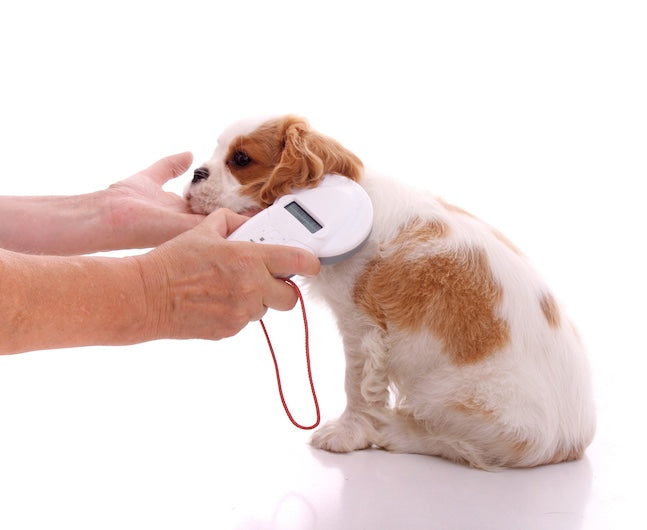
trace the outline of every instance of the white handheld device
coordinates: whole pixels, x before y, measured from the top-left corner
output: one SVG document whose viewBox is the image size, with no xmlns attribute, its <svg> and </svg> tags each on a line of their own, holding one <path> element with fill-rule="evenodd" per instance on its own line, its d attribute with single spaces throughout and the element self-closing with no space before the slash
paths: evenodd
<svg viewBox="0 0 647 530">
<path fill-rule="evenodd" d="M 258 242 L 258 243 L 295 246 L 308 250 L 317 256 L 323 265 L 338 263 L 359 251 L 370 235 L 373 219 L 373 208 L 369 197 L 360 185 L 348 178 L 337 175 L 329 174 L 324 176 L 320 184 L 316 188 L 300 189 L 279 198 L 269 207 L 252 217 L 230 235 L 229 240 Z"/>
</svg>

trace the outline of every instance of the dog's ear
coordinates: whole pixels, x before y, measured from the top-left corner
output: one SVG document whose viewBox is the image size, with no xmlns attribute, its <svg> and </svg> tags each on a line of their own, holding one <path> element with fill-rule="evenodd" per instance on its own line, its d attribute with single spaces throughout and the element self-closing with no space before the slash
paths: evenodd
<svg viewBox="0 0 647 530">
<path fill-rule="evenodd" d="M 283 119 L 283 148 L 279 162 L 272 172 L 270 177 L 261 190 L 261 199 L 267 204 L 273 203 L 275 199 L 287 193 L 292 189 L 315 187 L 324 175 L 330 173 L 342 175 L 356 181 L 360 178 L 363 165 L 359 158 L 336 141 L 313 130 L 305 120 L 294 116 L 289 116 Z"/>
</svg>

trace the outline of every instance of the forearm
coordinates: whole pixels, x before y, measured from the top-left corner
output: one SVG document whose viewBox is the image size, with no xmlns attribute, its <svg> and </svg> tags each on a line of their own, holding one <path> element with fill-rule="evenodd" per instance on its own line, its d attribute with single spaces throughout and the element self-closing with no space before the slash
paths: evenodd
<svg viewBox="0 0 647 530">
<path fill-rule="evenodd" d="M 121 258 L 30 256 L 0 250 L 0 353 L 16 353 L 33 350 L 91 345 L 119 345 L 135 343 L 155 338 L 155 313 L 147 309 L 143 283 L 136 258 Z"/>
<path fill-rule="evenodd" d="M 235 334 L 250 321 L 260 319 L 269 308 L 288 310 L 296 303 L 296 295 L 291 287 L 280 279 L 294 274 L 313 275 L 319 272 L 319 260 L 309 252 L 298 248 L 227 241 L 226 237 L 247 219 L 226 210 L 218 210 L 196 227 L 145 254 L 126 258 L 37 256 L 0 249 L 0 353 L 16 353 L 33 350 L 92 345 L 124 345 L 165 338 L 199 338 L 216 340 Z"/>
<path fill-rule="evenodd" d="M 26 253 L 60 255 L 73 255 L 113 249 L 118 247 L 113 240 L 114 234 L 112 229 L 111 210 L 103 192 L 75 196 L 15 197 L 0 197 L 0 208 L 2 223 L 0 223 L 0 248 Z"/>
<path fill-rule="evenodd" d="M 120 249 L 153 248 L 196 226 L 203 220 L 204 216 L 192 213 L 186 200 L 176 194 L 164 191 L 163 186 L 168 180 L 184 173 L 192 161 L 191 153 L 181 153 L 160 160 L 146 169 L 99 192 L 75 196 L 23 197 L 0 197 L 0 248 L 24 253 L 58 255 L 75 255 Z"/>
</svg>

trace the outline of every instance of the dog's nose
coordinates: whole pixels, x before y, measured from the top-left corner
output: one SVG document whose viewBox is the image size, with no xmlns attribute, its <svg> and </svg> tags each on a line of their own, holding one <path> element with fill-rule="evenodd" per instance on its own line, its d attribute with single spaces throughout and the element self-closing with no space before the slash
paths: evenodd
<svg viewBox="0 0 647 530">
<path fill-rule="evenodd" d="M 209 176 L 209 171 L 207 168 L 201 167 L 196 169 L 195 168 L 194 175 L 191 183 L 195 183 L 208 178 Z"/>
</svg>

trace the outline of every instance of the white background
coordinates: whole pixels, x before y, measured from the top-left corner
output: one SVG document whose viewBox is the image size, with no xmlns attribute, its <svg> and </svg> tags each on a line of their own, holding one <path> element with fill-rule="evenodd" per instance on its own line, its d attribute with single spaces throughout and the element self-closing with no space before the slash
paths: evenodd
<svg viewBox="0 0 647 530">
<path fill-rule="evenodd" d="M 468 469 L 433 458 L 368 451 L 342 456 L 311 450 L 306 435 L 291 427 L 280 408 L 268 352 L 257 324 L 225 342 L 165 341 L 123 348 L 93 348 L 40 352 L 0 358 L 0 528 L 597 528 L 644 528 L 646 316 L 644 179 L 647 175 L 647 19 L 644 1 L 596 1 L 310 2 L 116 1 L 101 3 L 60 0 L 3 2 L 0 8 L 0 194 L 74 194 L 101 189 L 174 152 L 193 150 L 197 165 L 209 157 L 220 131 L 233 120 L 259 113 L 292 112 L 306 116 L 317 129 L 340 140 L 368 165 L 438 194 L 494 224 L 532 258 L 567 307 L 589 347 L 599 411 L 598 435 L 581 463 L 493 474 Z M 325 420 L 343 411 L 343 354 L 332 316 L 310 300 L 313 366 Z M 301 325 L 297 311 L 266 319 L 283 359 L 288 397 L 299 420 L 313 416 L 303 375 Z M 180 191 L 190 177 L 189 173 L 169 188 Z"/>
</svg>

